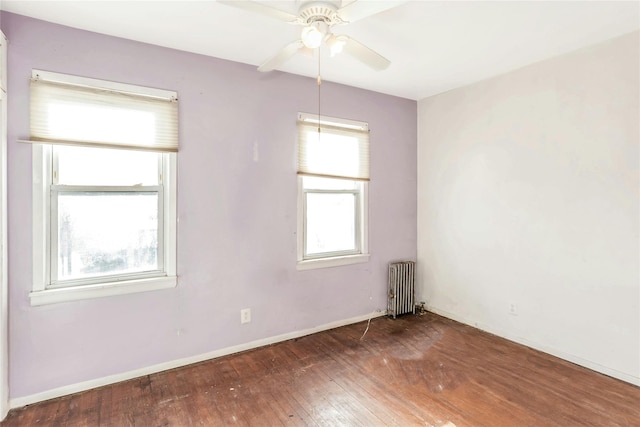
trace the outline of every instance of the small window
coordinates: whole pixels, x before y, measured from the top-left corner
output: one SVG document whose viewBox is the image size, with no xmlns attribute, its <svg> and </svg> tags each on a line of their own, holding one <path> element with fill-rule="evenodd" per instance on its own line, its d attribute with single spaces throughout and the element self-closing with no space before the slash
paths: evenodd
<svg viewBox="0 0 640 427">
<path fill-rule="evenodd" d="M 298 123 L 298 181 L 299 197 L 298 230 L 298 269 L 305 269 L 336 266 L 368 261 L 367 232 L 367 189 L 369 177 L 369 148 L 368 127 L 367 123 L 324 117 L 319 118 L 300 113 Z"/>
<path fill-rule="evenodd" d="M 31 138 L 25 142 L 33 143 L 33 195 L 34 283 L 30 298 L 33 305 L 176 287 L 176 192 L 177 98 L 175 92 L 165 91 L 39 71 L 34 71 L 31 86 Z"/>
</svg>

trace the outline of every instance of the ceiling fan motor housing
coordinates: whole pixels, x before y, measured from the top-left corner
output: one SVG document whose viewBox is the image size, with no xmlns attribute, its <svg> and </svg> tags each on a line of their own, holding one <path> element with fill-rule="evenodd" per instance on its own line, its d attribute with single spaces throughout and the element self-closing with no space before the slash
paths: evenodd
<svg viewBox="0 0 640 427">
<path fill-rule="evenodd" d="M 337 8 L 330 3 L 324 2 L 310 2 L 302 5 L 299 12 L 299 15 L 302 25 L 311 25 L 318 22 L 322 22 L 329 27 L 339 24 L 344 23 L 344 22 L 337 13 Z"/>
</svg>

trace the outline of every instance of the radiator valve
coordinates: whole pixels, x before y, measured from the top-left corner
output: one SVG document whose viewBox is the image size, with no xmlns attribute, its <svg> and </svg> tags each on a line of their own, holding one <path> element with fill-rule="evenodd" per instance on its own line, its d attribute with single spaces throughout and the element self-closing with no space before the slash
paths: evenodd
<svg viewBox="0 0 640 427">
<path fill-rule="evenodd" d="M 424 301 L 420 301 L 419 305 L 418 303 L 416 309 L 417 314 L 422 315 L 426 314 L 427 312 L 425 305 L 427 303 Z"/>
</svg>

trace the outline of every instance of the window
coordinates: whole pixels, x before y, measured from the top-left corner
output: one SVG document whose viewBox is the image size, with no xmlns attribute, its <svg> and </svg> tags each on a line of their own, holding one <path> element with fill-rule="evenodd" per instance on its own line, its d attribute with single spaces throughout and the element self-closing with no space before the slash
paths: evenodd
<svg viewBox="0 0 640 427">
<path fill-rule="evenodd" d="M 31 304 L 35 305 L 176 287 L 176 162 L 177 140 L 177 97 L 175 92 L 133 86 L 34 70 L 31 85 L 31 137 L 26 142 L 33 143 L 33 290 L 30 294 Z"/>
<path fill-rule="evenodd" d="M 298 119 L 298 190 L 299 194 L 298 219 L 298 270 L 336 266 L 368 261 L 367 228 L 367 195 L 369 175 L 369 135 L 367 123 L 326 117 L 319 117 L 300 113 Z"/>
</svg>

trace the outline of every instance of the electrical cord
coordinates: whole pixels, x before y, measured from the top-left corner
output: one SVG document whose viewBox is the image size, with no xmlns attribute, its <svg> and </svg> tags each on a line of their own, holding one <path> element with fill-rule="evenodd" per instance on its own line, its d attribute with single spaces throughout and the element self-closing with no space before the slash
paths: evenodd
<svg viewBox="0 0 640 427">
<path fill-rule="evenodd" d="M 374 310 L 371 314 L 368 320 L 367 326 L 364 332 L 360 338 L 360 340 L 363 340 L 364 337 L 368 331 L 370 326 L 370 323 L 374 314 L 380 311 L 381 310 Z"/>
</svg>

